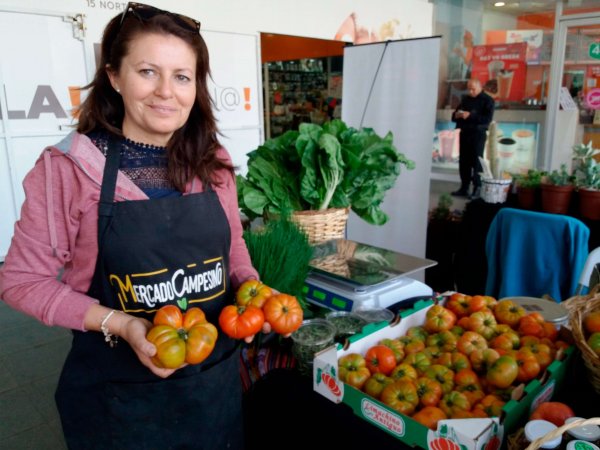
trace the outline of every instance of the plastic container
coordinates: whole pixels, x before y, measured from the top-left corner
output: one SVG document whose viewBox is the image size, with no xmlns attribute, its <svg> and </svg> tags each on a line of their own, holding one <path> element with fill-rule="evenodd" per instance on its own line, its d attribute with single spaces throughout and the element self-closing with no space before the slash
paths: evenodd
<svg viewBox="0 0 600 450">
<path fill-rule="evenodd" d="M 566 447 L 566 450 L 600 450 L 600 448 L 592 443 L 590 442 L 585 441 L 581 440 L 573 440 L 568 443 Z"/>
<path fill-rule="evenodd" d="M 292 333 L 291 337 L 293 341 L 292 348 L 292 352 L 298 363 L 298 368 L 301 373 L 312 376 L 312 371 L 314 354 L 332 345 L 333 345 L 336 332 L 335 326 L 327 320 L 319 318 L 304 320 L 299 329 Z"/>
<path fill-rule="evenodd" d="M 376 323 L 384 321 L 389 322 L 394 319 L 395 315 L 391 310 L 384 308 L 372 308 L 368 309 L 359 309 L 353 312 L 368 323 Z"/>
<path fill-rule="evenodd" d="M 586 426 L 582 426 L 569 429 L 566 431 L 565 438 L 569 441 L 576 441 L 574 440 L 584 441 L 598 445 L 600 442 L 600 427 L 597 425 L 588 425 Z M 565 424 L 569 424 L 577 420 L 581 420 L 581 417 L 573 417 L 566 419 Z"/>
<path fill-rule="evenodd" d="M 345 339 L 361 331 L 363 327 L 367 322 L 354 312 L 341 311 L 329 312 L 325 317 L 327 321 L 334 325 L 336 329 L 335 340 L 338 342 L 343 343 Z"/>
<path fill-rule="evenodd" d="M 525 437 L 529 443 L 548 434 L 550 432 L 558 428 L 557 426 L 550 422 L 545 420 L 531 420 L 525 425 L 524 430 Z M 557 449 L 561 444 L 562 436 L 559 436 L 551 441 L 544 442 L 539 448 L 546 449 Z"/>
</svg>

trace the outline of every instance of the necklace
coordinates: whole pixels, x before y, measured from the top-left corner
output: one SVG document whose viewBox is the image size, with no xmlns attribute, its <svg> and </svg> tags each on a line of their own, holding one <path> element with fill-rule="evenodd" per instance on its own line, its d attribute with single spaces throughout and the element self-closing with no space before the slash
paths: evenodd
<svg viewBox="0 0 600 450">
<path fill-rule="evenodd" d="M 164 151 L 168 150 L 166 146 L 157 146 L 134 141 L 128 138 L 125 138 L 125 143 L 132 146 L 139 148 L 147 149 L 157 151 Z"/>
</svg>

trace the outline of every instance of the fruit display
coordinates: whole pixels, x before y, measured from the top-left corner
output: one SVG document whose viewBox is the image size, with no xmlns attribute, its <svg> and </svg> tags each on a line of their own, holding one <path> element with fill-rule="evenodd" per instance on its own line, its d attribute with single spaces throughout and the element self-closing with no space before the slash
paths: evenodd
<svg viewBox="0 0 600 450">
<path fill-rule="evenodd" d="M 198 307 L 189 308 L 184 314 L 176 305 L 166 305 L 158 310 L 153 320 L 153 326 L 145 337 L 156 346 L 157 351 L 152 360 L 155 365 L 162 368 L 177 369 L 185 363 L 190 364 L 198 364 L 205 360 L 212 352 L 215 346 L 218 335 L 217 328 L 206 320 L 205 313 Z"/>
<path fill-rule="evenodd" d="M 586 333 L 586 341 L 591 350 L 595 353 L 600 357 L 600 311 L 593 311 L 586 315 L 583 320 L 583 326 Z"/>
<path fill-rule="evenodd" d="M 223 332 L 233 339 L 242 339 L 252 336 L 260 331 L 266 321 L 273 331 L 282 335 L 288 335 L 299 328 L 303 319 L 303 311 L 296 297 L 283 293 L 278 293 L 263 283 L 257 280 L 248 280 L 241 284 L 236 292 L 234 305 L 229 305 L 224 307 L 219 317 L 219 324 Z"/>
<path fill-rule="evenodd" d="M 443 302 L 432 305 L 425 313 L 423 323 L 408 327 L 404 335 L 388 337 L 370 345 L 363 353 L 347 353 L 338 359 L 339 376 L 341 380 L 435 431 L 439 420 L 446 419 L 499 417 L 506 402 L 510 401 L 514 388 L 541 377 L 560 351 L 568 347 L 566 342 L 559 340 L 557 329 L 537 312 L 529 313 L 509 299 L 499 301 L 489 296 L 471 296 L 455 292 Z"/>
</svg>

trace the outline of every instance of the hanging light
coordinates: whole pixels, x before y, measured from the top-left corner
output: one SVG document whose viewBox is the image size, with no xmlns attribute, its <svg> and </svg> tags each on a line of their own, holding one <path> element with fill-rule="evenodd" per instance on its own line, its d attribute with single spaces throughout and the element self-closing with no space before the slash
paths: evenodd
<svg viewBox="0 0 600 450">
<path fill-rule="evenodd" d="M 495 2 L 494 5 L 496 7 L 500 7 L 505 6 L 505 2 L 499 1 L 497 2 Z"/>
</svg>

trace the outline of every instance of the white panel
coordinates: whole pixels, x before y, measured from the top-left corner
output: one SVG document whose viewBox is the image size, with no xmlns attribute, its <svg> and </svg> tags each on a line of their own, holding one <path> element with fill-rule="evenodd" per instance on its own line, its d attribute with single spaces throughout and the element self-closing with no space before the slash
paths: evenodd
<svg viewBox="0 0 600 450">
<path fill-rule="evenodd" d="M 219 129 L 235 128 L 260 127 L 261 115 L 261 104 L 260 99 L 258 37 L 254 35 L 204 31 L 203 36 L 209 49 L 212 78 L 209 88 L 216 107 L 216 116 L 219 122 Z M 232 55 L 236 55 L 233 59 Z"/>
<path fill-rule="evenodd" d="M 344 56 L 342 116 L 349 125 L 359 128 L 364 113 L 363 126 L 372 128 L 381 136 L 390 131 L 394 134 L 394 143 L 398 150 L 416 163 L 416 169 L 409 171 L 403 169 L 394 187 L 387 193 L 382 208 L 391 218 L 384 226 L 373 226 L 351 213 L 348 225 L 348 238 L 357 241 L 424 258 L 425 252 L 431 161 L 431 137 L 434 132 L 437 92 L 439 51 L 440 41 L 438 37 L 350 47 L 345 48 Z M 381 60 L 381 66 L 373 87 L 372 83 Z"/>
<path fill-rule="evenodd" d="M 247 153 L 257 148 L 262 141 L 260 129 L 242 129 L 234 130 L 232 129 L 223 131 L 220 137 L 220 141 L 230 154 L 233 160 L 233 164 L 237 167 L 236 174 L 242 175 L 246 175 L 247 171 Z"/>
<path fill-rule="evenodd" d="M 84 51 L 83 42 L 73 38 L 72 27 L 61 18 L 41 15 L 1 12 L 0 17 L 0 59 L 3 70 L 4 89 L 6 93 L 9 118 L 14 117 L 10 124 L 11 134 L 36 133 L 43 131 L 57 132 L 63 126 L 73 123 L 71 113 L 73 106 L 69 92 L 69 86 L 83 86 L 86 82 Z"/>
<path fill-rule="evenodd" d="M 3 261 L 10 245 L 10 240 L 13 233 L 13 227 L 16 219 L 13 204 L 13 194 L 10 180 L 9 167 L 5 143 L 4 139 L 0 138 L 0 261 Z"/>
</svg>

